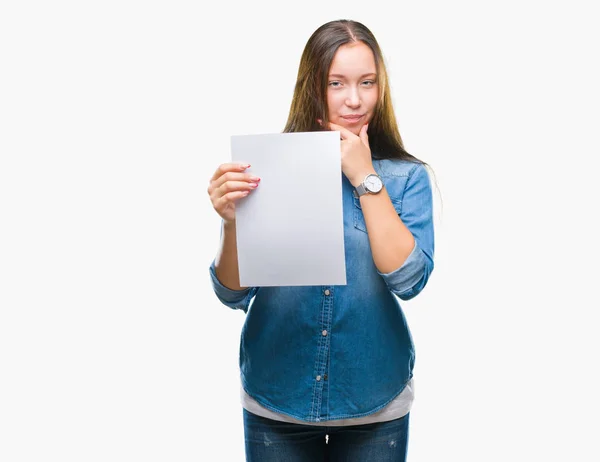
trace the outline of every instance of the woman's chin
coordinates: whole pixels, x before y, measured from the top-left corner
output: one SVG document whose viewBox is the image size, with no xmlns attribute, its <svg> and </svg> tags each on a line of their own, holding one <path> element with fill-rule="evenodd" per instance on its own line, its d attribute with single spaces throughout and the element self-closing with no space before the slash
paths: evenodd
<svg viewBox="0 0 600 462">
<path fill-rule="evenodd" d="M 355 126 L 353 126 L 343 122 L 344 121 L 339 121 L 341 122 L 335 122 L 339 125 L 345 129 L 351 132 L 357 136 L 360 130 Z"/>
<path fill-rule="evenodd" d="M 354 135 L 359 136 L 360 131 L 362 128 L 363 124 L 357 125 L 359 124 L 350 124 L 344 121 L 342 121 L 338 123 L 338 124 L 347 130 L 353 133 Z"/>
</svg>

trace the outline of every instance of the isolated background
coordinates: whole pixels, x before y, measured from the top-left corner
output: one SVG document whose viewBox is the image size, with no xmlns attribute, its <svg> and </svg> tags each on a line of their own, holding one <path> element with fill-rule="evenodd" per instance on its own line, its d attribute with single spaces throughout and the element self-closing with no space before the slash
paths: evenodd
<svg viewBox="0 0 600 462">
<path fill-rule="evenodd" d="M 407 150 L 432 165 L 436 175 L 436 269 L 422 295 L 403 304 L 417 346 L 416 399 L 411 416 L 409 461 L 597 461 L 598 370 L 598 277 L 597 172 L 599 112 L 598 29 L 591 2 L 479 1 L 249 3 L 121 0 L 97 2 L 2 1 L 0 12 L 0 459 L 4 461 L 242 461 L 243 445 L 238 370 L 239 335 L 245 316 L 219 304 L 209 284 L 208 268 L 218 244 L 220 222 L 205 192 L 215 167 L 228 160 L 231 134 L 281 132 L 286 121 L 301 51 L 312 32 L 325 21 L 342 18 L 358 19 L 372 30 L 380 42 L 390 74 L 393 100 Z"/>
</svg>

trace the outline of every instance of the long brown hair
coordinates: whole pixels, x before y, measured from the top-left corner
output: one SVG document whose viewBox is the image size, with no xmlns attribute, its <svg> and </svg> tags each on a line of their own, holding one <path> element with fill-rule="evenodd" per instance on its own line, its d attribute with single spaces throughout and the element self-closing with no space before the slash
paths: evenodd
<svg viewBox="0 0 600 462">
<path fill-rule="evenodd" d="M 373 159 L 400 159 L 428 165 L 405 150 L 399 131 L 391 99 L 387 73 L 383 57 L 377 41 L 371 31 L 359 22 L 341 19 L 329 22 L 322 25 L 313 33 L 306 44 L 301 58 L 292 101 L 287 122 L 283 132 L 304 132 L 325 130 L 318 124 L 317 119 L 321 119 L 326 127 L 328 122 L 327 92 L 328 74 L 335 54 L 340 46 L 349 43 L 361 41 L 370 47 L 374 55 L 379 89 L 379 95 L 373 117 L 368 126 L 369 143 Z"/>
</svg>

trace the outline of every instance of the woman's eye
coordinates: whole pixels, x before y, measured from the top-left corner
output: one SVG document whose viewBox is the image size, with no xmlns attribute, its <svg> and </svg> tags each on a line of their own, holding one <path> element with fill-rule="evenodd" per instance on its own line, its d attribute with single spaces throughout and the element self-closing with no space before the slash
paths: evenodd
<svg viewBox="0 0 600 462">
<path fill-rule="evenodd" d="M 368 81 L 363 81 L 362 84 L 369 87 L 374 85 L 376 82 L 373 80 L 366 80 Z M 341 82 L 337 81 L 331 81 L 333 82 L 329 82 L 329 86 L 335 87 L 339 87 L 343 84 Z"/>
</svg>

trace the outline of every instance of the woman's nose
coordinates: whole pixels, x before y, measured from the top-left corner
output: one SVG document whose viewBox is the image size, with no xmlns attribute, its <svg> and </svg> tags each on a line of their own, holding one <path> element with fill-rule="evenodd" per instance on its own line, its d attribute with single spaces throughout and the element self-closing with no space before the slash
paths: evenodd
<svg viewBox="0 0 600 462">
<path fill-rule="evenodd" d="M 350 93 L 347 97 L 346 102 L 347 105 L 351 107 L 356 107 L 360 105 L 360 99 L 358 90 L 354 89 L 350 89 Z"/>
</svg>

